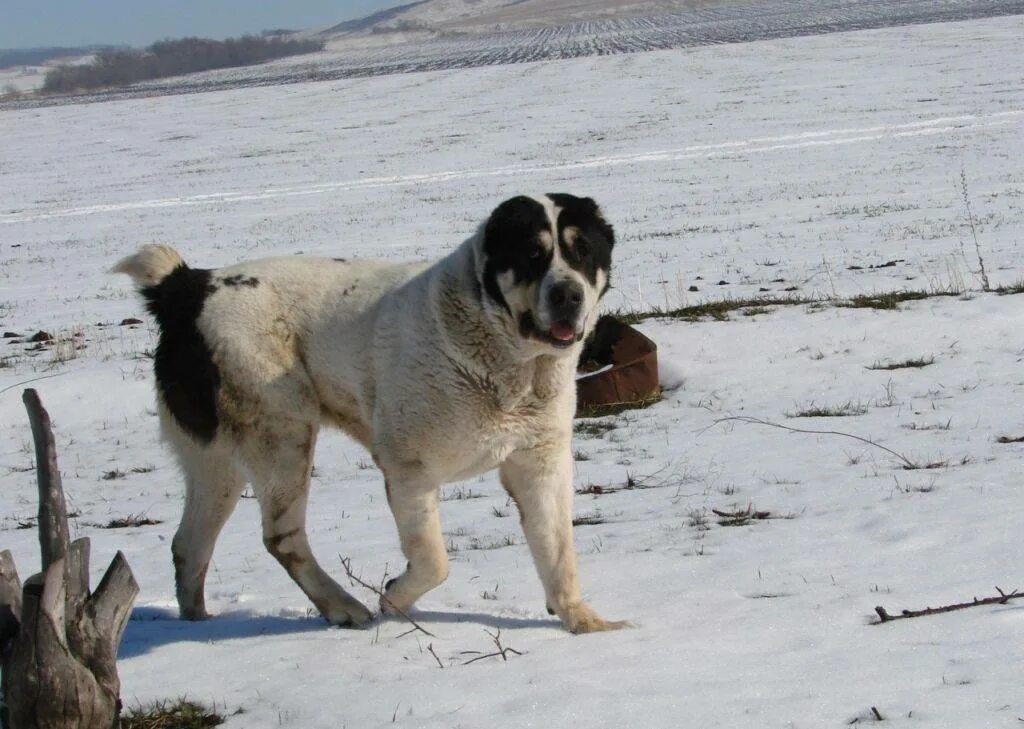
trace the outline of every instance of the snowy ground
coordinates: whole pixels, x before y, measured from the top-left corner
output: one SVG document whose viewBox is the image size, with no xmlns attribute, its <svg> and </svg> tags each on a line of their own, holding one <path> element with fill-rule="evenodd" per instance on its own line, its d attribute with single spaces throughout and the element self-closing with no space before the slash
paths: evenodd
<svg viewBox="0 0 1024 729">
<path fill-rule="evenodd" d="M 260 543 L 255 501 L 243 499 L 220 541 L 208 582 L 208 603 L 219 616 L 201 625 L 174 620 L 169 542 L 180 507 L 179 476 L 157 439 L 148 358 L 153 331 L 117 322 L 144 313 L 126 282 L 103 271 L 143 241 L 170 241 L 198 266 L 278 253 L 430 258 L 453 247 L 504 197 L 528 189 L 594 194 L 621 235 L 609 308 L 643 309 L 765 294 L 833 297 L 909 288 L 935 292 L 980 288 L 977 257 L 960 184 L 962 173 L 978 240 L 993 287 L 1023 280 L 1024 96 L 1023 17 L 1004 18 L 642 54 L 4 112 L 0 168 L 0 329 L 57 334 L 58 344 L 38 351 L 3 341 L 0 393 L 0 547 L 12 549 L 24 576 L 39 564 L 34 530 L 18 528 L 36 512 L 30 440 L 16 384 L 32 377 L 53 417 L 75 534 L 93 537 L 94 581 L 113 550 L 123 548 L 143 588 L 118 663 L 128 702 L 187 695 L 233 712 L 228 727 L 530 727 L 822 727 L 869 721 L 874 705 L 892 726 L 1011 727 L 1023 718 L 1024 604 L 1013 604 L 870 626 L 874 605 L 896 612 L 1024 587 L 1019 444 L 999 444 L 997 436 L 1024 436 L 1021 297 L 978 293 L 906 303 L 891 311 L 804 305 L 698 323 L 650 319 L 641 326 L 659 345 L 667 398 L 653 407 L 590 423 L 578 435 L 577 486 L 646 487 L 578 497 L 576 513 L 598 523 L 576 527 L 585 593 L 604 616 L 634 620 L 635 630 L 577 639 L 549 619 L 513 509 L 492 476 L 446 488 L 443 515 L 454 563 L 449 581 L 422 601 L 418 618 L 436 638 L 408 635 L 399 620 L 355 632 L 326 628 Z M 331 434 L 319 446 L 310 518 L 313 547 L 336 574 L 344 555 L 370 580 L 402 563 L 379 477 L 359 448 Z M 849 438 L 800 434 L 723 419 L 732 415 L 862 435 L 933 469 L 904 470 L 888 453 Z M 524 654 L 462 665 L 500 627 L 502 643 Z M 777 517 L 726 527 L 715 513 L 749 506 Z M 112 531 L 99 526 L 132 513 L 163 523 Z M 792 417 L 813 405 L 862 413 L 838 418 Z M 870 367 L 924 357 L 927 367 L 885 370 Z"/>
</svg>

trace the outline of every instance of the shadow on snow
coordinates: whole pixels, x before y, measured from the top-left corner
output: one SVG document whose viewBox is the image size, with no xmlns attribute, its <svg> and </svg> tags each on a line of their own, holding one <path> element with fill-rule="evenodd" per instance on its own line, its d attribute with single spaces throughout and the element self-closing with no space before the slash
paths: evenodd
<svg viewBox="0 0 1024 729">
<path fill-rule="evenodd" d="M 242 610 L 222 613 L 203 621 L 188 621 L 179 619 L 176 609 L 167 607 L 141 606 L 132 611 L 118 654 L 119 659 L 133 658 L 165 645 L 189 642 L 199 643 L 315 632 L 335 629 L 318 616 L 293 615 L 262 615 Z M 415 611 L 409 614 L 427 630 L 438 624 L 478 623 L 483 627 L 504 630 L 531 628 L 559 629 L 558 619 L 505 616 L 475 612 Z M 401 617 L 379 616 L 365 627 L 372 630 L 376 625 L 413 628 Z"/>
</svg>

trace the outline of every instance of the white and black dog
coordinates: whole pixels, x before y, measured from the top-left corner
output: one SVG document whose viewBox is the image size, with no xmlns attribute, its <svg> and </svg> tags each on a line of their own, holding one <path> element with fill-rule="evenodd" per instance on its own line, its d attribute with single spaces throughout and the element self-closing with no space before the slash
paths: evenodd
<svg viewBox="0 0 1024 729">
<path fill-rule="evenodd" d="M 176 451 L 186 478 L 185 512 L 172 544 L 180 615 L 191 620 L 205 618 L 204 580 L 216 539 L 248 481 L 260 500 L 264 544 L 331 624 L 361 625 L 373 614 L 324 572 L 309 548 L 304 518 L 315 443 L 321 424 L 336 425 L 368 449 L 383 474 L 387 496 L 408 564 L 403 574 L 388 583 L 381 607 L 405 609 L 446 578 L 449 566 L 438 513 L 439 487 L 498 467 L 501 483 L 514 500 L 551 610 L 569 631 L 579 633 L 620 628 L 627 623 L 604 621 L 581 599 L 571 525 L 573 489 L 570 443 L 575 402 L 574 372 L 583 341 L 594 325 L 597 302 L 608 287 L 614 234 L 593 200 L 562 193 L 509 199 L 498 206 L 478 231 L 447 257 L 430 266 L 298 257 L 252 261 L 213 271 L 188 267 L 171 247 L 149 244 L 114 266 L 134 279 L 160 327 L 155 369 L 163 434 Z"/>
</svg>

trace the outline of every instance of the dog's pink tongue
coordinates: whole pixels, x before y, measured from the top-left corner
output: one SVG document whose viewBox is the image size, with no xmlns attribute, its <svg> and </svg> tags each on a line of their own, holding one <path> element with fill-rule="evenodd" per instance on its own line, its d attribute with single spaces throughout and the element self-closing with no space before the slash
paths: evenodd
<svg viewBox="0 0 1024 729">
<path fill-rule="evenodd" d="M 565 323 L 556 323 L 551 326 L 549 332 L 553 339 L 561 341 L 570 341 L 575 338 L 575 331 L 573 327 Z"/>
</svg>

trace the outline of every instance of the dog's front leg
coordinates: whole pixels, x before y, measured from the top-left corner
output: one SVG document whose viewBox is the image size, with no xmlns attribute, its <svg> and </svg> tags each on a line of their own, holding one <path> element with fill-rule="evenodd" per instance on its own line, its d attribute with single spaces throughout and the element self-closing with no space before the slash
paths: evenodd
<svg viewBox="0 0 1024 729">
<path fill-rule="evenodd" d="M 398 529 L 402 550 L 408 562 L 405 572 L 388 582 L 380 608 L 386 612 L 393 606 L 405 611 L 421 596 L 444 581 L 448 573 L 448 559 L 440 524 L 438 504 L 439 497 L 437 484 L 423 478 L 421 474 L 405 472 L 405 469 L 385 471 L 385 479 L 388 501 Z"/>
<path fill-rule="evenodd" d="M 546 594 L 548 608 L 558 616 L 567 630 L 574 634 L 617 629 L 630 625 L 625 621 L 607 621 L 602 619 L 582 600 L 577 573 L 572 530 L 572 464 L 569 439 L 560 442 L 513 453 L 502 465 L 499 472 L 502 484 L 517 504 L 523 529 Z"/>
</svg>

